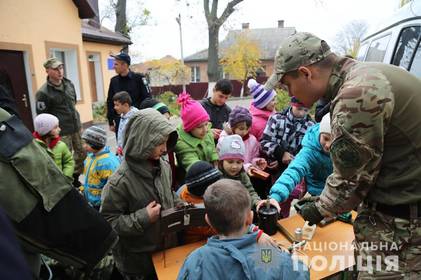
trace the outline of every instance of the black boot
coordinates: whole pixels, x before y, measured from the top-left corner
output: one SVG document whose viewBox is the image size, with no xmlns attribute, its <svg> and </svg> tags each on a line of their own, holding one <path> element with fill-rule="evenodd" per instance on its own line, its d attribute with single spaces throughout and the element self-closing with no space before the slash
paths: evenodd
<svg viewBox="0 0 421 280">
<path fill-rule="evenodd" d="M 74 173 L 73 176 L 73 186 L 78 189 L 82 184 L 81 183 L 79 180 L 80 174 Z"/>
</svg>

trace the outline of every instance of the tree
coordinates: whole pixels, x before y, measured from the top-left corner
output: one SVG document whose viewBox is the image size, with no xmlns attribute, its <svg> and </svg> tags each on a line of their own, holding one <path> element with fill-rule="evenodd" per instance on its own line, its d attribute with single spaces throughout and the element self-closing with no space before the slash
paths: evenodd
<svg viewBox="0 0 421 280">
<path fill-rule="evenodd" d="M 219 32 L 220 28 L 228 18 L 235 10 L 236 5 L 244 0 L 233 0 L 229 1 L 225 8 L 220 17 L 219 18 L 217 14 L 218 6 L 218 0 L 213 0 L 211 9 L 209 6 L 209 0 L 204 0 L 204 6 L 205 16 L 207 21 L 208 27 L 208 36 L 209 40 L 208 55 L 208 68 L 207 73 L 209 82 L 216 82 L 219 77 L 219 59 L 218 55 L 219 47 Z"/>
<path fill-rule="evenodd" d="M 351 21 L 343 27 L 341 31 L 336 34 L 334 41 L 333 47 L 340 53 L 345 55 L 347 54 L 356 57 L 358 53 L 361 41 L 366 33 L 368 28 L 367 22 L 363 21 Z"/>
<path fill-rule="evenodd" d="M 224 72 L 228 73 L 231 77 L 240 80 L 243 85 L 242 95 L 245 92 L 246 82 L 249 77 L 256 77 L 256 72 L 261 66 L 260 59 L 260 49 L 257 43 L 248 38 L 247 33 L 242 32 L 238 36 L 233 44 L 225 51 L 223 56 L 220 61 L 224 68 Z"/>
<path fill-rule="evenodd" d="M 164 57 L 164 58 L 158 60 L 156 59 L 145 63 L 148 69 L 149 76 L 151 80 L 151 84 L 156 85 L 176 85 L 184 83 L 188 83 L 191 74 L 190 72 L 190 68 L 184 65 L 180 61 L 173 58 Z"/>
</svg>

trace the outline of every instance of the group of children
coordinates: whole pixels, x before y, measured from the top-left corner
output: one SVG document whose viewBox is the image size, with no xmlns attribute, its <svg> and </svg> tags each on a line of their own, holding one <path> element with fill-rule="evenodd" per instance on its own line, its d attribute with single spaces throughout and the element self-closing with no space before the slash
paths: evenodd
<svg viewBox="0 0 421 280">
<path fill-rule="evenodd" d="M 253 79 L 247 82 L 253 99 L 250 109 L 235 107 L 232 111 L 225 102 L 233 91 L 229 80 L 221 80 L 216 85 L 212 96 L 201 103 L 194 100 L 185 92 L 180 94 L 177 100 L 181 107 L 181 122 L 177 127 L 169 121 L 170 114 L 167 105 L 152 99 L 145 100 L 140 111 L 132 106 L 128 92 L 120 92 L 114 96 L 114 108 L 121 116 L 117 137 L 116 156 L 106 145 L 106 133 L 101 127 L 93 126 L 85 130 L 82 136 L 88 156 L 85 162 L 85 180 L 81 191 L 89 203 L 101 212 L 119 235 L 120 239 L 113 252 L 117 268 L 127 279 L 156 279 L 151 253 L 163 247 L 158 220 L 161 211 L 174 207 L 183 201 L 195 204 L 206 204 L 208 227 L 188 228 L 184 233 L 182 242 L 193 242 L 213 236 L 204 248 L 190 256 L 180 273 L 180 279 L 191 279 L 192 267 L 203 258 L 202 253 L 215 249 L 220 259 L 210 263 L 207 270 L 230 257 L 214 248 L 231 245 L 246 256 L 238 265 L 238 275 L 258 275 L 262 268 L 252 268 L 250 272 L 243 271 L 246 264 L 250 264 L 259 239 L 268 240 L 267 236 L 259 232 L 248 232 L 253 219 L 252 210 L 256 210 L 264 203 L 267 193 L 259 191 L 253 176 L 255 169 L 275 174 L 274 170 L 285 169 L 271 189 L 268 197 L 271 204 L 279 209 L 279 203 L 286 201 L 302 181 L 311 195 L 319 195 L 332 168 L 329 156 L 330 140 L 330 124 L 328 115 L 316 126 L 303 105 L 293 97 L 289 107 L 280 113 L 275 113 L 276 91 L 267 91 Z M 51 154 L 65 175 L 72 174 L 74 163 L 68 150 L 59 139 L 59 125 L 56 117 L 42 113 L 35 120 L 34 138 Z M 284 274 L 305 278 L 309 276 L 301 270 L 293 272 L 290 265 L 291 260 L 276 250 L 283 264 L 278 269 L 285 269 Z M 168 236 L 165 246 L 175 246 L 179 240 L 174 236 Z M 183 172 L 182 180 L 174 184 L 174 172 Z"/>
</svg>

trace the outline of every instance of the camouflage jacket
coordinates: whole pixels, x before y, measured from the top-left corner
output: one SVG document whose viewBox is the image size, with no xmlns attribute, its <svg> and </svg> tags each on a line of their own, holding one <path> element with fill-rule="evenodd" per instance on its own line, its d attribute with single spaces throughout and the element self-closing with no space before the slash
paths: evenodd
<svg viewBox="0 0 421 280">
<path fill-rule="evenodd" d="M 332 101 L 330 110 L 333 141 L 331 147 L 331 156 L 334 167 L 333 173 L 327 179 L 325 188 L 316 204 L 320 212 L 325 216 L 333 215 L 354 209 L 364 199 L 389 205 L 406 204 L 421 201 L 421 119 L 418 114 L 421 107 L 421 81 L 404 70 L 391 65 L 376 63 L 364 63 L 341 57 L 333 68 L 325 98 Z"/>
</svg>

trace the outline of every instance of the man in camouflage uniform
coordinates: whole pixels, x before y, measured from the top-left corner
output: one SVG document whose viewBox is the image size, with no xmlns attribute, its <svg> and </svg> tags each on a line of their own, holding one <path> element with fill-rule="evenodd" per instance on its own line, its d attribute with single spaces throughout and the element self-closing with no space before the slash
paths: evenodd
<svg viewBox="0 0 421 280">
<path fill-rule="evenodd" d="M 80 184 L 78 179 L 83 170 L 83 162 L 86 157 L 86 153 L 82 146 L 80 117 L 75 106 L 77 101 L 75 88 L 72 82 L 64 77 L 63 63 L 55 58 L 49 58 L 44 64 L 48 76 L 45 84 L 40 88 L 36 94 L 36 108 L 37 114 L 48 113 L 56 116 L 59 120 L 59 125 L 61 129 L 61 140 L 66 143 L 73 155 L 75 161 L 74 180 L 74 186 L 79 188 Z"/>
<path fill-rule="evenodd" d="M 404 70 L 387 64 L 358 62 L 352 59 L 338 56 L 332 53 L 326 42 L 309 33 L 297 33 L 287 39 L 278 49 L 275 59 L 275 71 L 265 86 L 267 90 L 272 89 L 280 82 L 288 88 L 290 94 L 295 96 L 309 108 L 321 97 L 331 103 L 330 110 L 333 142 L 330 151 L 334 167 L 333 173 L 327 179 L 325 188 L 320 197 L 312 200 L 304 201 L 301 213 L 304 219 L 313 224 L 320 222 L 324 217 L 337 215 L 351 210 L 359 206 L 358 215 L 354 223 L 357 264 L 360 279 L 421 279 L 421 122 L 420 114 L 421 102 L 421 81 Z M 391 265 L 390 260 L 396 260 L 395 265 Z"/>
</svg>

